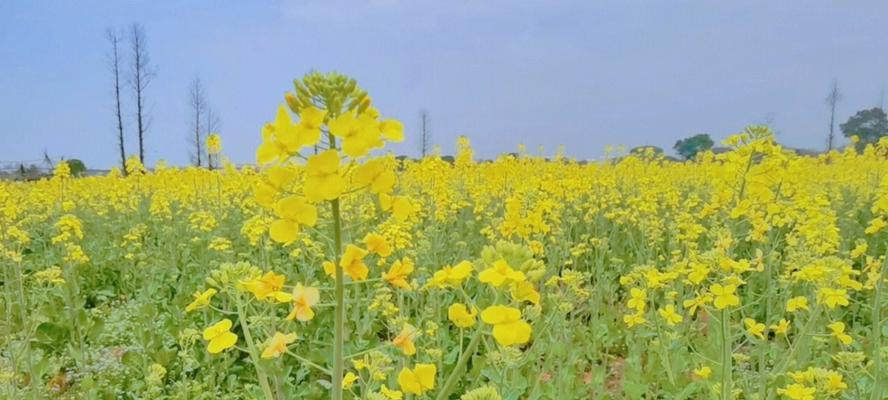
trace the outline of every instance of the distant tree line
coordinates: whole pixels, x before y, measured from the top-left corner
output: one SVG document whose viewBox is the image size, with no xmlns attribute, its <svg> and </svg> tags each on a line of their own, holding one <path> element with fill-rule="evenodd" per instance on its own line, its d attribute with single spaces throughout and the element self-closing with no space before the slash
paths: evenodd
<svg viewBox="0 0 888 400">
<path fill-rule="evenodd" d="M 881 105 L 858 111 L 845 122 L 838 125 L 842 135 L 847 138 L 856 137 L 855 147 L 860 151 L 869 144 L 875 144 L 883 137 L 888 136 L 888 118 Z M 699 153 L 713 148 L 714 142 L 708 134 L 702 133 L 676 141 L 673 148 L 678 155 L 687 160 L 692 159 Z M 826 143 L 826 152 L 836 149 L 835 127 L 837 105 L 842 98 L 837 81 L 833 82 L 825 101 L 829 109 L 829 126 Z"/>
</svg>

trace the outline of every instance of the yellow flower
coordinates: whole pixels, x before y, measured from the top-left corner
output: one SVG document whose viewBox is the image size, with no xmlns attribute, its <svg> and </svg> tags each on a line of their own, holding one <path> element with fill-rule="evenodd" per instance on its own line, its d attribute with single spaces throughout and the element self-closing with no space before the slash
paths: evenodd
<svg viewBox="0 0 888 400">
<path fill-rule="evenodd" d="M 670 304 L 658 310 L 659 315 L 665 320 L 668 325 L 673 326 L 681 322 L 682 322 L 683 318 L 680 314 L 676 312 L 675 307 L 671 304 Z"/>
<path fill-rule="evenodd" d="M 401 391 L 389 389 L 384 383 L 380 388 L 380 393 L 386 398 L 390 400 L 403 400 L 403 394 Z"/>
<path fill-rule="evenodd" d="M 372 233 L 368 233 L 363 240 L 368 252 L 370 253 L 374 253 L 382 257 L 388 257 L 392 252 L 392 248 L 383 236 L 378 234 Z"/>
<path fill-rule="evenodd" d="M 766 328 L 765 324 L 757 322 L 753 319 L 749 318 L 744 318 L 744 324 L 748 333 L 759 338 L 760 339 L 764 339 L 764 332 Z"/>
<path fill-rule="evenodd" d="M 322 264 L 323 269 L 326 275 L 330 276 L 331 278 L 335 278 L 336 268 L 336 264 L 330 261 L 324 261 Z"/>
<path fill-rule="evenodd" d="M 353 158 L 364 156 L 369 152 L 370 148 L 374 146 L 379 137 L 378 123 L 375 119 L 368 115 L 355 116 L 353 112 L 347 112 L 328 122 L 330 133 L 337 137 L 342 139 L 342 149 L 344 153 Z"/>
<path fill-rule="evenodd" d="M 232 325 L 232 321 L 228 319 L 224 319 L 205 329 L 203 333 L 203 339 L 209 342 L 207 347 L 207 351 L 212 354 L 217 354 L 235 345 L 238 338 L 234 333 L 230 332 Z"/>
<path fill-rule="evenodd" d="M 253 279 L 248 281 L 242 282 L 242 286 L 248 291 L 254 294 L 257 299 L 260 300 L 274 299 L 283 287 L 286 277 L 282 275 L 270 271 L 257 279 Z"/>
<path fill-rule="evenodd" d="M 711 294 L 706 294 L 699 296 L 692 299 L 683 300 L 683 307 L 689 309 L 689 312 L 692 316 L 696 314 L 697 309 L 704 306 L 712 301 L 712 297 Z"/>
<path fill-rule="evenodd" d="M 343 389 L 347 389 L 351 388 L 354 383 L 358 380 L 358 376 L 356 376 L 353 372 L 349 371 L 343 378 L 342 383 L 342 387 Z"/>
<path fill-rule="evenodd" d="M 510 293 L 513 299 L 518 302 L 527 301 L 533 304 L 539 304 L 540 298 L 540 293 L 535 288 L 533 284 L 527 281 L 522 281 L 518 282 L 514 282 L 511 286 Z"/>
<path fill-rule="evenodd" d="M 405 367 L 400 372 L 398 376 L 398 382 L 402 391 L 419 396 L 426 392 L 435 388 L 435 382 L 437 370 L 435 364 L 417 364 L 412 370 Z"/>
<path fill-rule="evenodd" d="M 833 309 L 839 306 L 846 306 L 850 304 L 847 295 L 847 291 L 843 289 L 821 288 L 817 294 L 817 299 L 819 304 L 825 304 L 828 308 Z"/>
<path fill-rule="evenodd" d="M 401 332 L 392 340 L 392 344 L 399 349 L 406 355 L 411 356 L 417 352 L 413 340 L 417 334 L 417 329 L 413 326 L 407 323 L 405 323 L 402 328 Z"/>
<path fill-rule="evenodd" d="M 511 307 L 498 305 L 488 307 L 482 311 L 481 316 L 482 321 L 493 326 L 493 336 L 500 345 L 508 346 L 527 343 L 530 339 L 532 329 L 530 325 L 521 319 L 521 313 L 519 309 Z"/>
<path fill-rule="evenodd" d="M 387 140 L 393 142 L 400 142 L 404 140 L 403 126 L 401 122 L 397 120 L 392 119 L 388 119 L 381 122 L 379 126 L 380 131 L 383 137 Z"/>
<path fill-rule="evenodd" d="M 410 199 L 404 196 L 395 196 L 391 198 L 390 205 L 393 214 L 397 220 L 402 222 L 407 220 L 418 208 L 413 203 Z M 382 209 L 386 209 L 390 208 L 384 205 Z M 386 203 L 382 201 L 382 196 L 380 203 Z"/>
<path fill-rule="evenodd" d="M 693 370 L 693 374 L 697 377 L 701 379 L 708 379 L 711 375 L 712 371 L 710 367 L 706 366 L 701 366 L 703 367 L 699 368 Z"/>
<path fill-rule="evenodd" d="M 304 184 L 303 191 L 308 198 L 315 200 L 332 200 L 337 198 L 346 190 L 346 183 L 339 171 L 340 159 L 336 150 L 330 149 L 308 158 L 306 168 L 306 176 Z"/>
<path fill-rule="evenodd" d="M 317 209 L 312 205 L 307 203 L 303 197 L 294 195 L 282 199 L 275 203 L 275 212 L 280 219 L 275 220 L 271 225 L 269 229 L 270 236 L 274 241 L 287 244 L 296 240 L 299 229 L 299 224 L 315 226 L 317 218 Z"/>
<path fill-rule="evenodd" d="M 327 110 L 319 109 L 313 106 L 310 106 L 303 108 L 299 111 L 300 123 L 306 132 L 305 136 L 306 140 L 306 145 L 315 145 L 320 138 L 320 128 L 323 123 L 327 113 Z"/>
<path fill-rule="evenodd" d="M 279 332 L 276 332 L 269 341 L 261 355 L 262 359 L 276 358 L 287 351 L 287 346 L 296 340 L 297 336 L 295 333 L 283 334 Z"/>
<path fill-rule="evenodd" d="M 32 277 L 36 282 L 40 283 L 56 285 L 62 285 L 66 283 L 62 275 L 62 270 L 57 266 L 52 266 L 48 268 L 37 272 L 32 275 Z M 21 260 L 17 257 L 13 257 L 13 262 L 21 262 Z M 194 297 L 201 293 L 197 292 Z M 189 311 L 187 307 L 185 311 Z M 0 255 L 2 255 L 1 251 Z"/>
<path fill-rule="evenodd" d="M 452 267 L 448 266 L 443 267 L 441 270 L 435 272 L 429 283 L 429 286 L 434 287 L 459 287 L 463 281 L 470 276 L 473 270 L 473 266 L 471 262 L 467 261 L 463 261 Z"/>
<path fill-rule="evenodd" d="M 770 326 L 770 329 L 777 335 L 781 335 L 785 336 L 788 332 L 790 328 L 790 322 L 785 319 L 781 319 L 778 323 Z"/>
<path fill-rule="evenodd" d="M 476 315 L 477 311 L 473 308 L 470 312 L 465 304 L 455 303 L 448 308 L 448 318 L 455 325 L 460 328 L 468 328 L 474 326 L 476 323 Z"/>
<path fill-rule="evenodd" d="M 788 372 L 787 375 L 791 377 L 796 383 L 801 383 L 814 384 L 816 377 L 816 370 L 810 367 L 806 370 L 802 371 Z"/>
<path fill-rule="evenodd" d="M 634 314 L 630 314 L 624 315 L 623 319 L 627 326 L 631 328 L 637 325 L 644 324 L 646 320 L 643 312 L 639 311 Z"/>
<path fill-rule="evenodd" d="M 340 265 L 344 271 L 352 280 L 359 281 L 366 280 L 369 273 L 369 269 L 362 260 L 367 255 L 367 251 L 349 243 L 340 261 Z"/>
<path fill-rule="evenodd" d="M 786 398 L 792 400 L 813 400 L 816 398 L 814 396 L 816 392 L 815 388 L 806 386 L 798 383 L 794 383 L 783 388 L 778 388 L 777 393 L 784 396 Z"/>
<path fill-rule="evenodd" d="M 688 275 L 688 281 L 698 286 L 702 281 L 706 279 L 710 272 L 710 268 L 704 264 L 700 263 L 692 263 L 691 271 Z"/>
<path fill-rule="evenodd" d="M 281 161 L 298 152 L 300 147 L 308 144 L 311 132 L 305 132 L 305 129 L 293 124 L 289 114 L 284 105 L 279 105 L 277 114 L 274 122 L 264 126 L 262 131 L 263 141 L 257 150 L 256 155 L 258 164 L 266 164 L 276 160 Z"/>
<path fill-rule="evenodd" d="M 194 295 L 194 300 L 190 304 L 186 306 L 185 311 L 189 312 L 205 307 L 210 304 L 211 298 L 217 293 L 217 289 L 210 288 L 203 292 L 198 291 Z"/>
<path fill-rule="evenodd" d="M 636 288 L 630 288 L 630 298 L 627 303 L 628 307 L 637 311 L 640 312 L 644 311 L 646 307 L 647 295 L 646 291 L 644 289 Z"/>
<path fill-rule="evenodd" d="M 874 234 L 879 232 L 885 228 L 888 224 L 883 217 L 877 217 L 870 221 L 869 225 L 864 231 L 864 233 L 869 234 Z"/>
<path fill-rule="evenodd" d="M 292 294 L 292 303 L 294 308 L 285 319 L 291 320 L 296 319 L 303 322 L 313 319 L 315 314 L 312 308 L 319 302 L 320 298 L 319 289 L 312 287 L 306 287 L 299 283 L 294 287 Z"/>
<path fill-rule="evenodd" d="M 387 194 L 392 192 L 397 177 L 394 171 L 386 169 L 385 160 L 380 158 L 369 160 L 355 170 L 355 183 L 360 186 L 366 186 L 371 193 L 378 194 L 383 193 Z"/>
<path fill-rule="evenodd" d="M 396 260 L 390 267 L 388 272 L 383 272 L 383 279 L 391 285 L 403 289 L 410 290 L 410 285 L 407 279 L 414 270 L 414 265 L 412 261 L 406 257 L 401 260 Z"/>
<path fill-rule="evenodd" d="M 843 376 L 839 373 L 834 371 L 830 371 L 825 374 L 827 379 L 826 386 L 827 392 L 832 395 L 836 395 L 842 392 L 847 388 L 847 384 L 843 382 Z"/>
<path fill-rule="evenodd" d="M 225 238 L 221 237 L 214 237 L 208 245 L 208 249 L 212 250 L 221 251 L 225 251 L 231 248 L 231 241 Z"/>
<path fill-rule="evenodd" d="M 849 345 L 853 342 L 853 338 L 849 335 L 845 333 L 845 324 L 842 322 L 833 322 L 826 326 L 832 331 L 832 335 L 840 342 L 845 345 Z"/>
<path fill-rule="evenodd" d="M 207 136 L 206 142 L 208 154 L 213 155 L 219 154 L 222 150 L 221 143 L 221 138 L 217 133 L 212 133 Z"/>
<path fill-rule="evenodd" d="M 275 136 L 287 149 L 291 153 L 297 153 L 301 147 L 314 145 L 320 140 L 320 124 L 323 120 L 325 112 L 315 108 L 311 107 L 302 110 L 302 121 L 298 124 L 294 124 L 290 118 L 289 114 L 284 105 L 280 105 L 276 119 L 273 125 Z"/>
<path fill-rule="evenodd" d="M 740 301 L 739 297 L 735 295 L 736 290 L 736 286 L 732 285 L 727 285 L 723 286 L 719 284 L 713 284 L 710 288 L 710 292 L 714 295 L 713 301 L 716 308 L 720 310 L 730 307 L 735 306 L 735 307 L 740 305 Z"/>
<path fill-rule="evenodd" d="M 487 283 L 494 287 L 498 287 L 506 283 L 526 281 L 526 278 L 523 272 L 513 270 L 503 258 L 493 263 L 493 264 L 490 268 L 486 269 L 479 274 L 479 280 L 483 283 Z"/>
<path fill-rule="evenodd" d="M 792 298 L 787 301 L 786 308 L 788 312 L 795 312 L 799 310 L 808 310 L 808 299 L 803 296 L 798 296 Z"/>
<path fill-rule="evenodd" d="M 851 250 L 849 256 L 853 259 L 855 259 L 865 254 L 868 249 L 868 243 L 864 242 L 855 247 L 855 248 Z"/>
</svg>

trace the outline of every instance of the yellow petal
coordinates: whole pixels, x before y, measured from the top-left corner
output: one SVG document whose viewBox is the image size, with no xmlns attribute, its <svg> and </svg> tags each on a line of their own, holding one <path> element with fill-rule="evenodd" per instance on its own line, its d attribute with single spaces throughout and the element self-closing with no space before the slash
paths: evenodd
<svg viewBox="0 0 888 400">
<path fill-rule="evenodd" d="M 433 364 L 417 364 L 414 369 L 414 373 L 418 379 L 423 390 L 429 390 L 434 389 L 435 385 L 436 371 L 436 366 Z"/>
<path fill-rule="evenodd" d="M 217 336 L 209 342 L 207 349 L 209 353 L 216 354 L 225 350 L 235 345 L 237 341 L 238 337 L 233 333 L 227 331 Z"/>
<path fill-rule="evenodd" d="M 296 240 L 299 231 L 298 226 L 295 222 L 289 220 L 279 219 L 272 223 L 269 231 L 271 239 L 277 242 L 287 244 Z"/>
<path fill-rule="evenodd" d="M 383 136 L 388 140 L 392 142 L 399 142 L 403 141 L 404 137 L 403 129 L 403 125 L 400 121 L 392 119 L 384 120 L 380 125 L 380 130 Z"/>
<path fill-rule="evenodd" d="M 203 335 L 204 340 L 211 340 L 222 333 L 229 331 L 232 326 L 232 321 L 228 319 L 224 319 L 209 327 L 204 330 Z"/>
<path fill-rule="evenodd" d="M 413 371 L 407 368 L 402 368 L 398 376 L 398 383 L 402 391 L 413 394 L 418 395 L 422 395 L 422 389 L 419 381 L 416 375 Z"/>
</svg>

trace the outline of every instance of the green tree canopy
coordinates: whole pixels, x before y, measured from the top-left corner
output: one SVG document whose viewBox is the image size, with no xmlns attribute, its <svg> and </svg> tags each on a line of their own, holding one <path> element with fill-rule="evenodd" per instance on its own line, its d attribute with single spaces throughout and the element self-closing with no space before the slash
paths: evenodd
<svg viewBox="0 0 888 400">
<path fill-rule="evenodd" d="M 856 135 L 860 139 L 859 146 L 862 147 L 869 143 L 877 143 L 882 136 L 888 135 L 888 119 L 886 119 L 886 114 L 880 107 L 876 107 L 859 111 L 840 126 L 844 136 L 849 137 Z"/>
<path fill-rule="evenodd" d="M 77 159 L 69 159 L 65 161 L 68 165 L 72 176 L 79 176 L 83 174 L 87 169 L 85 165 L 81 160 Z"/>
<path fill-rule="evenodd" d="M 693 159 L 698 153 L 713 148 L 714 142 L 708 134 L 698 134 L 693 136 L 677 141 L 673 147 L 676 152 L 685 159 Z"/>
<path fill-rule="evenodd" d="M 656 155 L 663 153 L 663 149 L 657 146 L 649 145 L 644 145 L 635 147 L 630 150 L 630 154 L 641 154 L 650 153 Z"/>
</svg>

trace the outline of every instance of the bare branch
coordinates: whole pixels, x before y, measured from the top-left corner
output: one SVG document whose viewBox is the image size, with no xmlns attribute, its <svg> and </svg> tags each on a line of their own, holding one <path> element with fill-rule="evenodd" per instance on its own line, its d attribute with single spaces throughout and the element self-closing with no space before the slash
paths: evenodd
<svg viewBox="0 0 888 400">
<path fill-rule="evenodd" d="M 430 119 L 428 111 L 422 110 L 420 113 L 420 144 L 419 144 L 421 156 L 424 158 L 430 153 L 432 145 L 432 137 L 430 123 Z"/>
<path fill-rule="evenodd" d="M 833 150 L 835 143 L 835 133 L 834 135 L 836 105 L 841 100 L 842 96 L 839 90 L 837 80 L 833 80 L 832 88 L 825 100 L 826 104 L 830 107 L 830 111 L 829 134 L 827 140 L 827 151 Z"/>
<path fill-rule="evenodd" d="M 190 106 L 192 111 L 190 131 L 189 135 L 191 144 L 194 146 L 193 151 L 190 155 L 193 163 L 199 167 L 203 165 L 204 154 L 202 134 L 205 123 L 202 119 L 206 110 L 206 102 L 203 87 L 199 77 L 196 76 L 192 81 L 190 88 Z"/>
<path fill-rule="evenodd" d="M 126 174 L 125 162 L 126 158 L 125 150 L 121 95 L 120 70 L 120 59 L 119 52 L 120 38 L 117 32 L 109 28 L 106 32 L 106 37 L 110 46 L 109 58 L 109 68 L 113 78 L 113 88 L 115 108 L 115 115 L 117 126 L 117 141 L 119 152 L 122 172 Z"/>
<path fill-rule="evenodd" d="M 147 87 L 155 75 L 155 73 L 150 65 L 150 58 L 147 51 L 147 42 L 144 29 L 141 25 L 135 23 L 131 25 L 129 34 L 130 46 L 132 56 L 131 73 L 129 83 L 135 95 L 137 128 L 140 161 L 144 163 L 145 158 L 144 137 L 148 127 L 147 111 L 145 105 L 145 98 L 144 93 Z"/>
</svg>

